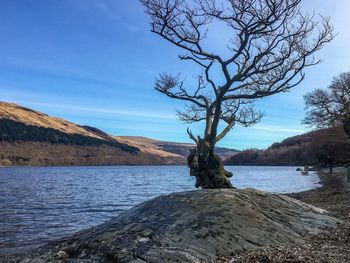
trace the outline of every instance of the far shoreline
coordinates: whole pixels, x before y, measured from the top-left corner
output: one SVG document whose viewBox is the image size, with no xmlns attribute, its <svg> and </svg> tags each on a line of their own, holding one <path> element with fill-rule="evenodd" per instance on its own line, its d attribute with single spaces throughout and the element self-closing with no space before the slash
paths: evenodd
<svg viewBox="0 0 350 263">
<path fill-rule="evenodd" d="M 93 164 L 89 165 L 47 165 L 49 166 L 41 165 L 19 165 L 1 166 L 0 164 L 0 168 L 24 167 L 108 167 L 129 166 L 161 166 L 159 167 L 166 166 L 188 166 L 186 165 L 188 164 L 185 163 L 181 164 L 118 164 L 98 165 Z M 287 165 L 250 165 L 246 164 L 248 165 L 225 165 L 225 167 L 303 167 L 303 165 L 285 164 Z"/>
</svg>

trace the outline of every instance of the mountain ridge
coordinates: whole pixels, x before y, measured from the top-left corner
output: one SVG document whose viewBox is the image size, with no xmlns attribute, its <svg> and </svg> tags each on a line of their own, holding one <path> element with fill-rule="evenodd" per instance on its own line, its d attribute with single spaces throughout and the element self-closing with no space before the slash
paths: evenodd
<svg viewBox="0 0 350 263">
<path fill-rule="evenodd" d="M 138 136 L 117 136 L 111 135 L 95 127 L 84 125 L 78 125 L 61 118 L 53 117 L 41 112 L 12 103 L 0 102 L 0 165 L 33 165 L 37 166 L 46 165 L 133 165 L 141 164 L 143 165 L 152 164 L 160 165 L 175 164 L 185 164 L 189 150 L 195 145 L 187 143 L 169 142 Z M 227 158 L 239 151 L 220 147 L 216 150 L 218 150 L 223 158 Z"/>
</svg>

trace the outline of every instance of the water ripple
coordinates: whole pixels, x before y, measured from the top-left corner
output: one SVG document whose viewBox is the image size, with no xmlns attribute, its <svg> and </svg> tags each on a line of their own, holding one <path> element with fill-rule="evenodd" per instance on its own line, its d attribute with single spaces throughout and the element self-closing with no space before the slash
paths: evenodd
<svg viewBox="0 0 350 263">
<path fill-rule="evenodd" d="M 188 168 L 183 166 L 136 166 L 130 167 L 121 166 L 117 167 L 53 167 L 21 168 L 0 168 L 0 254 L 19 252 L 45 243 L 49 241 L 104 222 L 116 216 L 121 212 L 147 199 L 163 194 L 194 189 L 194 178 L 189 176 Z M 234 173 L 233 184 L 239 188 L 253 187 L 263 190 L 282 193 L 302 191 L 318 187 L 318 175 L 301 176 L 295 171 L 295 167 L 229 167 L 228 169 Z"/>
</svg>

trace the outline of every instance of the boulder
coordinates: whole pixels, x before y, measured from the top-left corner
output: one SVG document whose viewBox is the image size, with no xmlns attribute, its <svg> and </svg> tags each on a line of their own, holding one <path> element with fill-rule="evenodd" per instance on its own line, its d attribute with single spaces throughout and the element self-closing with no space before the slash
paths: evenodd
<svg viewBox="0 0 350 263">
<path fill-rule="evenodd" d="M 283 195 L 272 194 L 251 189 L 240 190 L 232 189 L 222 189 L 220 190 L 206 190 L 182 192 L 156 197 L 122 213 L 114 219 L 96 227 L 78 233 L 73 236 L 47 245 L 37 250 L 12 259 L 15 262 L 77 262 L 194 262 L 214 260 L 219 257 L 229 257 L 240 251 L 260 248 L 277 246 L 286 243 L 296 243 L 303 242 L 303 236 L 307 234 L 315 234 L 336 226 L 337 219 L 328 216 L 325 210 L 320 209 Z M 7 258 L 7 262 L 11 262 L 11 258 Z"/>
<path fill-rule="evenodd" d="M 13 163 L 9 160 L 4 158 L 5 159 L 0 159 L 0 166 L 11 166 L 12 164 Z"/>
</svg>

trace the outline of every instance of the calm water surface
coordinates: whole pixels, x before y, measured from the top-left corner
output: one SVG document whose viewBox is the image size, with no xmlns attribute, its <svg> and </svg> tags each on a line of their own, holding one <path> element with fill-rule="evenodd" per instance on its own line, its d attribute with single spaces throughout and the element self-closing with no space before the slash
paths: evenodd
<svg viewBox="0 0 350 263">
<path fill-rule="evenodd" d="M 120 166 L 116 167 L 46 167 L 24 168 L 0 168 L 0 255 L 9 253 L 18 252 L 43 244 L 49 241 L 104 222 L 125 210 L 147 199 L 163 194 L 194 189 L 194 178 L 189 176 L 188 168 L 184 166 Z M 279 193 L 299 192 L 319 187 L 319 179 L 317 175 L 302 176 L 296 171 L 296 167 L 226 167 L 235 174 L 231 180 L 235 187 L 240 188 L 253 187 L 262 190 Z"/>
</svg>

